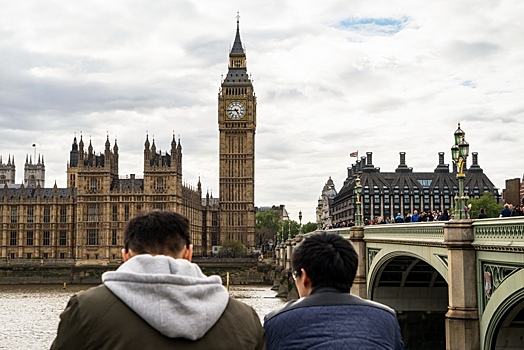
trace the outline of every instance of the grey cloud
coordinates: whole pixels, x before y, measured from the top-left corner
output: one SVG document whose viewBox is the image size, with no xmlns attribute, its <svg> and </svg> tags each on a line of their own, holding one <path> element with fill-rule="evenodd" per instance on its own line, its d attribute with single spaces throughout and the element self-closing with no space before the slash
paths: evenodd
<svg viewBox="0 0 524 350">
<path fill-rule="evenodd" d="M 475 42 L 469 43 L 462 41 L 452 41 L 449 45 L 445 53 L 454 60 L 459 61 L 482 60 L 501 51 L 501 47 L 495 44 L 488 42 Z"/>
</svg>

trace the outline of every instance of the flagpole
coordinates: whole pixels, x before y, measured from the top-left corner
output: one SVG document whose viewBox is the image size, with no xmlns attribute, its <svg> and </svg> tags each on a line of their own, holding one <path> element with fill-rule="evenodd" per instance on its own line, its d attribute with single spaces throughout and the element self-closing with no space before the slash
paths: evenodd
<svg viewBox="0 0 524 350">
<path fill-rule="evenodd" d="M 36 144 L 31 145 L 33 146 L 34 150 L 34 159 L 35 165 L 37 163 L 36 158 Z"/>
</svg>

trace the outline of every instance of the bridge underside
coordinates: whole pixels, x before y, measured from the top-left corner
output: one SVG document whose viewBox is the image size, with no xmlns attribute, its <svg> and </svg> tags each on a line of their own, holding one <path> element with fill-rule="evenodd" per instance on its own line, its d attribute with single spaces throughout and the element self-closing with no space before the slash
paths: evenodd
<svg viewBox="0 0 524 350">
<path fill-rule="evenodd" d="M 404 341 L 408 349 L 439 349 L 445 347 L 445 315 L 448 305 L 448 286 L 446 281 L 433 267 L 423 260 L 410 256 L 397 256 L 382 265 L 373 284 L 371 299 L 383 303 L 397 310 L 399 322 L 401 326 Z"/>
</svg>

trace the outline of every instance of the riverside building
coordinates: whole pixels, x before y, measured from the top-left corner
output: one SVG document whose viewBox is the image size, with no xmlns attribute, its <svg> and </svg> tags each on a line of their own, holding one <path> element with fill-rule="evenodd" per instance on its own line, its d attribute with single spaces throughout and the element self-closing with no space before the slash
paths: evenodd
<svg viewBox="0 0 524 350">
<path fill-rule="evenodd" d="M 250 249 L 254 248 L 255 219 L 254 200 L 254 149 L 256 122 L 256 99 L 251 79 L 247 72 L 246 55 L 240 37 L 238 16 L 235 40 L 229 55 L 228 72 L 220 87 L 218 97 L 219 148 L 219 198 L 213 198 L 209 193 L 203 194 L 200 178 L 196 187 L 188 185 L 183 181 L 181 141 L 173 138 L 167 152 L 157 151 L 157 144 L 146 135 L 143 152 L 143 177 L 139 178 L 132 174 L 122 177 L 119 173 L 119 148 L 116 141 L 111 145 L 108 135 L 102 152 L 96 153 L 91 142 L 86 146 L 83 139 L 74 137 L 67 166 L 67 188 L 44 187 L 45 171 L 43 158 L 36 164 L 26 161 L 24 184 L 15 185 L 15 170 L 14 157 L 9 156 L 7 164 L 0 163 L 0 183 L 4 185 L 0 190 L 0 259 L 73 259 L 76 264 L 104 264 L 121 260 L 121 250 L 123 246 L 123 229 L 127 221 L 137 213 L 155 209 L 175 211 L 186 216 L 190 221 L 195 255 L 209 255 L 213 246 L 218 246 L 229 240 L 239 240 Z"/>
<path fill-rule="evenodd" d="M 333 200 L 331 210 L 334 223 L 355 220 L 356 206 L 355 181 L 358 176 L 361 182 L 361 206 L 363 218 L 369 220 L 380 217 L 385 218 L 394 218 L 399 212 L 403 217 L 414 212 L 445 210 L 453 209 L 455 195 L 458 193 L 457 170 L 455 165 L 450 173 L 449 164 L 444 164 L 444 152 L 439 152 L 439 162 L 433 172 L 414 172 L 412 168 L 406 165 L 405 152 L 400 152 L 400 163 L 394 172 L 382 172 L 372 163 L 372 152 L 367 152 L 365 156 L 348 168 L 348 175 L 342 187 Z M 464 191 L 470 198 L 478 198 L 487 192 L 492 193 L 498 201 L 500 196 L 498 190 L 486 175 L 478 164 L 478 152 L 472 152 L 472 165 L 466 171 Z"/>
</svg>

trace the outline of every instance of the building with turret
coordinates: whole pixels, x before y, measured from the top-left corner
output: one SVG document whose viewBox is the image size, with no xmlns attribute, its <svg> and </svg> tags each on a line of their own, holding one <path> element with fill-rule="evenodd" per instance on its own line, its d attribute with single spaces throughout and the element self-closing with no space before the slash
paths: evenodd
<svg viewBox="0 0 524 350">
<path fill-rule="evenodd" d="M 11 159 L 11 155 L 9 155 L 7 163 L 4 164 L 0 155 L 0 184 L 3 185 L 14 185 L 15 183 L 16 168 L 15 166 L 14 155 Z"/>
<path fill-rule="evenodd" d="M 337 192 L 333 181 L 330 176 L 328 180 L 322 190 L 321 196 L 318 200 L 318 204 L 316 210 L 317 223 L 321 229 L 332 227 L 334 223 L 332 219 L 332 215 L 333 203 L 335 196 L 336 198 Z"/>
<path fill-rule="evenodd" d="M 131 174 L 123 176 L 119 173 L 119 149 L 116 139 L 112 145 L 108 135 L 101 152 L 96 152 L 91 140 L 86 147 L 82 136 L 74 137 L 67 164 L 67 188 L 45 188 L 45 169 L 43 155 L 38 160 L 26 157 L 23 185 L 15 185 L 15 171 L 14 156 L 9 156 L 7 164 L 0 162 L 0 219 L 0 259 L 73 259 L 76 264 L 104 264 L 120 261 L 123 244 L 123 230 L 127 221 L 138 213 L 157 209 L 177 212 L 189 218 L 191 235 L 195 255 L 208 256 L 214 248 L 230 240 L 239 240 L 250 249 L 254 248 L 255 217 L 254 196 L 254 138 L 256 126 L 256 99 L 252 83 L 246 69 L 246 56 L 240 37 L 238 16 L 234 44 L 229 54 L 228 74 L 221 84 L 218 96 L 218 108 L 220 172 L 219 176 L 220 198 L 215 198 L 209 193 L 203 194 L 200 179 L 195 187 L 183 181 L 182 143 L 173 136 L 167 152 L 160 151 L 155 142 L 146 135 L 143 149 L 142 178 Z"/>
</svg>

